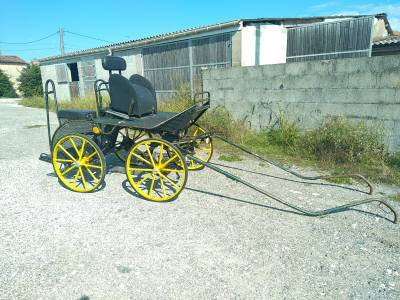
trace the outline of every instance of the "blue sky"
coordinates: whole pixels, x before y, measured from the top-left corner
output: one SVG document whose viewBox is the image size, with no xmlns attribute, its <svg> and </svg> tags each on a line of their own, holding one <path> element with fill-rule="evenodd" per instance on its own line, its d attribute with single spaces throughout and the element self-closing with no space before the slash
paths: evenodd
<svg viewBox="0 0 400 300">
<path fill-rule="evenodd" d="M 2 3 L 0 13 L 0 50 L 3 55 L 17 55 L 28 61 L 33 59 L 59 54 L 57 35 L 36 43 L 26 44 L 7 44 L 3 42 L 26 42 L 39 39 L 56 32 L 61 27 L 68 31 L 99 38 L 107 41 L 118 42 L 177 30 L 235 19 L 246 18 L 273 17 L 296 17 L 341 14 L 369 14 L 381 12 L 387 12 L 393 28 L 400 30 L 400 1 L 379 1 L 373 0 L 357 1 L 314 1 L 310 0 L 296 1 L 242 1 L 210 0 L 190 1 L 170 0 L 158 1 L 116 0 L 80 1 L 76 0 L 58 1 L 31 1 L 13 0 Z M 98 46 L 106 43 L 66 33 L 65 38 L 66 52 Z"/>
</svg>

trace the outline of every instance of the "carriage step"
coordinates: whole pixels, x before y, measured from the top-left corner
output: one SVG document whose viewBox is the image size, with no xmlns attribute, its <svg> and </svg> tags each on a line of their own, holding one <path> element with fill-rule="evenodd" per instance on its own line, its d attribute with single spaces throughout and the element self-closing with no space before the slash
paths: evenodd
<svg viewBox="0 0 400 300">
<path fill-rule="evenodd" d="M 52 163 L 51 155 L 46 153 L 41 153 L 39 157 L 39 160 L 49 163 Z"/>
</svg>

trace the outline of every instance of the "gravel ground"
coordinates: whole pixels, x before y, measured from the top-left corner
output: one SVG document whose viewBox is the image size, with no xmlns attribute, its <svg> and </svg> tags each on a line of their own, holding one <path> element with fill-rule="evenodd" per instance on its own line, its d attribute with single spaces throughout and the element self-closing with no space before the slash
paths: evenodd
<svg viewBox="0 0 400 300">
<path fill-rule="evenodd" d="M 12 102 L 0 100 L 0 299 L 79 299 L 83 296 L 93 299 L 182 299 L 233 298 L 311 299 L 315 298 L 338 299 L 400 299 L 400 226 L 387 221 L 393 217 L 374 203 L 322 218 L 314 218 L 302 216 L 263 196 L 210 170 L 190 173 L 187 187 L 176 201 L 165 203 L 152 203 L 137 198 L 123 175 L 114 173 L 107 175 L 105 188 L 93 194 L 78 194 L 62 188 L 54 176 L 51 165 L 38 161 L 39 154 L 48 150 L 45 122 L 44 110 L 20 107 Z M 262 166 L 254 160 L 245 160 L 240 162 L 223 164 L 263 173 L 258 175 L 238 170 L 231 171 L 274 193 L 302 206 L 319 209 L 367 197 L 347 187 L 336 187 L 331 184 L 303 184 L 295 178 L 273 167 Z M 397 192 L 399 188 L 379 186 L 378 191 L 385 193 Z M 399 203 L 392 204 L 400 211 Z"/>
</svg>

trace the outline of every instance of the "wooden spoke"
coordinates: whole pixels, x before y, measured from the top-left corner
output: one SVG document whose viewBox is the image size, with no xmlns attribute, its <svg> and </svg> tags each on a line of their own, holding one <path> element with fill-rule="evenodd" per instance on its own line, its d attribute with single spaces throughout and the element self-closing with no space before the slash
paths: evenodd
<svg viewBox="0 0 400 300">
<path fill-rule="evenodd" d="M 140 160 L 146 163 L 147 164 L 151 165 L 152 166 L 153 166 L 151 162 L 150 162 L 144 158 L 140 156 L 135 153 L 133 153 L 131 154 Z"/>
<path fill-rule="evenodd" d="M 175 188 L 179 189 L 179 187 L 176 183 L 166 176 L 164 175 L 160 172 L 159 171 L 159 175 L 163 178 L 165 179 L 172 184 Z"/>
<path fill-rule="evenodd" d="M 78 155 L 79 158 L 79 153 L 80 153 L 73 139 L 73 138 L 70 137 L 69 139 L 75 150 L 77 155 Z"/>
<path fill-rule="evenodd" d="M 162 172 L 171 172 L 182 173 L 185 171 L 181 169 L 171 169 L 165 168 L 160 171 Z"/>
<path fill-rule="evenodd" d="M 161 165 L 162 161 L 163 154 L 164 146 L 165 145 L 161 144 L 160 149 L 159 159 L 158 164 Z"/>
<path fill-rule="evenodd" d="M 154 175 L 149 173 L 147 174 L 140 179 L 142 180 L 140 180 L 135 184 L 138 186 L 139 186 L 152 175 Z"/>
<path fill-rule="evenodd" d="M 93 165 L 89 164 L 85 164 L 84 166 L 89 168 L 102 169 L 102 166 Z"/>
<path fill-rule="evenodd" d="M 81 167 L 79 167 L 79 171 L 82 181 L 84 188 L 85 189 L 87 189 L 87 185 L 83 172 Z"/>
<path fill-rule="evenodd" d="M 77 186 L 77 183 L 76 185 L 79 174 L 79 169 L 78 169 L 74 177 L 72 184 L 75 186 Z"/>
<path fill-rule="evenodd" d="M 166 197 L 166 191 L 164 183 L 161 177 L 159 177 L 160 183 L 162 189 L 163 195 L 163 197 Z"/>
<path fill-rule="evenodd" d="M 92 157 L 96 155 L 98 153 L 95 151 L 88 156 L 86 158 L 88 162 L 90 161 Z"/>
<path fill-rule="evenodd" d="M 91 176 L 96 183 L 98 182 L 98 179 L 90 169 L 86 166 L 84 166 L 85 168 Z"/>
<path fill-rule="evenodd" d="M 63 159 L 56 159 L 57 162 L 64 163 L 70 163 L 75 162 L 73 160 Z"/>
<path fill-rule="evenodd" d="M 146 142 L 146 146 L 147 152 L 150 158 L 152 164 L 155 168 L 156 165 L 153 158 L 152 154 L 149 147 L 147 143 Z"/>
<path fill-rule="evenodd" d="M 168 159 L 165 163 L 160 166 L 161 169 L 168 165 L 170 163 L 177 158 L 178 158 L 178 154 L 175 154 L 172 158 Z"/>
<path fill-rule="evenodd" d="M 154 187 L 155 180 L 156 178 L 154 174 L 152 174 L 152 180 L 149 191 L 148 190 L 148 195 L 151 195 L 152 192 Z"/>
<path fill-rule="evenodd" d="M 70 158 L 75 162 L 77 162 L 77 161 L 65 148 L 61 145 L 59 145 L 59 148 Z"/>
<path fill-rule="evenodd" d="M 83 154 L 86 142 L 86 141 L 84 138 L 83 140 L 80 153 L 79 154 L 79 159 L 82 159 Z"/>
<path fill-rule="evenodd" d="M 147 168 L 129 168 L 130 171 L 149 171 L 147 172 L 152 171 L 153 171 L 153 169 Z"/>
<path fill-rule="evenodd" d="M 63 176 L 72 170 L 77 166 L 73 165 L 72 166 L 65 170 L 61 173 Z"/>
</svg>

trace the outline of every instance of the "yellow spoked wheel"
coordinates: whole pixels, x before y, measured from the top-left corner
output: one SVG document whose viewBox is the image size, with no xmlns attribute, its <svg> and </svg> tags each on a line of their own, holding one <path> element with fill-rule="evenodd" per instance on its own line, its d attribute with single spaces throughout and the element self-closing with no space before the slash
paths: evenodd
<svg viewBox="0 0 400 300">
<path fill-rule="evenodd" d="M 106 166 L 104 155 L 98 146 L 89 138 L 80 134 L 75 134 L 73 135 L 67 135 L 59 139 L 53 148 L 52 161 L 54 169 L 59 179 L 65 187 L 71 190 L 84 193 L 93 191 L 104 181 Z"/>
<path fill-rule="evenodd" d="M 194 152 L 193 156 L 194 156 L 202 160 L 202 161 L 209 162 L 212 156 L 213 152 L 213 146 L 211 137 L 207 135 L 205 130 L 197 125 L 191 135 L 194 140 L 194 147 L 193 152 Z M 199 170 L 204 168 L 205 166 L 192 160 L 189 160 L 187 163 L 189 170 Z"/>
<path fill-rule="evenodd" d="M 180 193 L 186 184 L 187 176 L 187 167 L 179 150 L 174 146 L 165 140 L 153 138 L 148 138 L 137 143 L 131 148 L 126 161 L 126 171 L 127 177 L 132 187 L 139 195 L 148 200 L 155 201 L 167 201 L 175 199 Z"/>
</svg>

